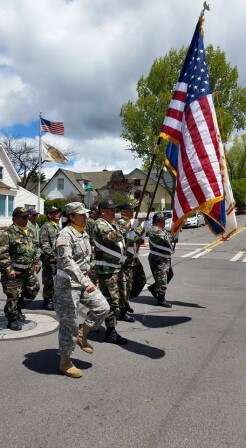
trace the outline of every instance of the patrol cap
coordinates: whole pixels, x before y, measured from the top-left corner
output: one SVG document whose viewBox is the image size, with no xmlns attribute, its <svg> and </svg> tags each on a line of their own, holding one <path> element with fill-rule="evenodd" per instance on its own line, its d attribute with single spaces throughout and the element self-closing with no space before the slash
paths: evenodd
<svg viewBox="0 0 246 448">
<path fill-rule="evenodd" d="M 66 215 L 75 214 L 85 214 L 89 212 L 90 210 L 86 208 L 84 204 L 80 202 L 72 202 L 65 205 L 64 210 L 66 214 Z"/>
<path fill-rule="evenodd" d="M 36 216 L 39 215 L 39 212 L 36 212 L 38 211 L 33 208 L 31 208 L 27 210 L 28 215 Z"/>
<path fill-rule="evenodd" d="M 50 206 L 47 210 L 46 213 L 47 215 L 55 212 L 60 212 L 61 210 L 61 209 L 54 206 Z"/>
<path fill-rule="evenodd" d="M 112 200 L 110 198 L 109 200 L 101 201 L 103 202 L 99 203 L 98 209 L 100 210 L 103 209 L 115 209 L 116 207 L 116 206 Z"/>
<path fill-rule="evenodd" d="M 93 204 L 90 208 L 90 211 L 98 211 L 98 205 L 97 204 Z"/>
<path fill-rule="evenodd" d="M 13 210 L 12 217 L 26 217 L 28 216 L 28 212 L 26 208 L 22 207 L 17 207 Z"/>
<path fill-rule="evenodd" d="M 156 212 L 153 216 L 153 220 L 152 218 L 153 223 L 156 221 L 165 221 L 165 216 L 163 212 Z"/>
<path fill-rule="evenodd" d="M 132 204 L 128 203 L 124 203 L 119 206 L 119 210 L 134 210 L 135 208 Z"/>
</svg>

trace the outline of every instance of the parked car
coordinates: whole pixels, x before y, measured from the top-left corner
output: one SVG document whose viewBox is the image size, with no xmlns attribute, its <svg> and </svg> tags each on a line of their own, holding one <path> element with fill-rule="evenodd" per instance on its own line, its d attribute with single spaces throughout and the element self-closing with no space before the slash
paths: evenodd
<svg viewBox="0 0 246 448">
<path fill-rule="evenodd" d="M 192 216 L 188 217 L 183 226 L 183 228 L 192 227 L 199 227 L 205 225 L 205 220 L 203 214 L 199 212 L 195 212 Z"/>
<path fill-rule="evenodd" d="M 170 232 L 171 231 L 172 223 L 172 212 L 171 210 L 167 210 L 163 212 L 165 217 L 165 229 Z"/>
</svg>

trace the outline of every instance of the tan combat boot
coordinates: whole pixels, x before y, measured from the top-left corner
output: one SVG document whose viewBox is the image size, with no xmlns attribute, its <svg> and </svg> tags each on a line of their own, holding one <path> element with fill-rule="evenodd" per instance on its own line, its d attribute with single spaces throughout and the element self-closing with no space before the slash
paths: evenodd
<svg viewBox="0 0 246 448">
<path fill-rule="evenodd" d="M 92 354 L 94 350 L 92 346 L 88 343 L 87 339 L 87 335 L 91 329 L 89 326 L 84 323 L 80 329 L 78 335 L 77 339 L 77 343 L 80 347 L 81 349 L 87 353 Z"/>
<path fill-rule="evenodd" d="M 75 367 L 72 362 L 69 355 L 68 356 L 62 355 L 61 357 L 59 369 L 60 373 L 73 378 L 78 378 L 82 377 L 83 373 L 83 371 Z"/>
</svg>

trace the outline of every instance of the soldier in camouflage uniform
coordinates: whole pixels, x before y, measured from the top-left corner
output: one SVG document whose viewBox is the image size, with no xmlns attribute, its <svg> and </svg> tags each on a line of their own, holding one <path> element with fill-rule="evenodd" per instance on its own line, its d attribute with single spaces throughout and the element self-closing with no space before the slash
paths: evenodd
<svg viewBox="0 0 246 448">
<path fill-rule="evenodd" d="M 165 218 L 164 213 L 160 212 L 156 212 L 153 217 L 153 224 L 149 231 L 149 256 L 148 258 L 150 266 L 155 282 L 154 284 L 149 286 L 148 288 L 151 293 L 157 300 L 157 305 L 170 308 L 172 307 L 171 303 L 167 302 L 165 298 L 168 280 L 168 275 L 171 270 L 171 258 L 172 250 L 171 241 L 168 233 L 165 229 Z"/>
<path fill-rule="evenodd" d="M 33 232 L 27 228 L 28 214 L 26 208 L 18 207 L 13 210 L 13 223 L 8 229 L 1 233 L 0 238 L 0 260 L 1 280 L 3 291 L 7 295 L 7 300 L 4 309 L 5 314 L 8 321 L 8 328 L 15 331 L 22 330 L 21 324 L 25 322 L 25 317 L 22 313 L 22 309 L 32 301 L 36 296 L 40 288 L 36 273 L 40 270 L 38 254 L 37 250 L 38 246 L 37 242 L 34 238 Z"/>
<path fill-rule="evenodd" d="M 56 240 L 59 233 L 59 229 L 60 209 L 53 206 L 47 210 L 48 221 L 42 225 L 40 229 L 40 233 L 39 242 L 41 250 L 42 272 L 43 294 L 43 308 L 47 310 L 54 310 L 53 301 L 54 287 L 53 280 L 56 273 L 56 267 L 55 244 Z"/>
<path fill-rule="evenodd" d="M 116 322 L 116 312 L 118 308 L 125 309 L 126 303 L 126 282 L 123 269 L 123 264 L 126 258 L 124 255 L 124 237 L 115 221 L 115 205 L 112 200 L 106 200 L 99 204 L 99 210 L 100 216 L 95 223 L 93 237 L 94 235 L 95 255 L 95 270 L 99 283 L 99 287 L 102 293 L 107 299 L 110 306 L 110 311 L 105 321 L 106 327 L 105 342 L 123 345 L 127 343 L 126 339 L 121 337 L 115 330 Z"/>
<path fill-rule="evenodd" d="M 84 230 L 86 223 L 86 214 L 88 211 L 82 203 L 76 202 L 65 205 L 65 211 L 68 218 L 68 223 L 59 234 L 56 244 L 57 262 L 57 273 L 55 278 L 54 307 L 60 322 L 59 337 L 59 350 L 61 355 L 60 372 L 71 377 L 82 377 L 82 371 L 76 368 L 72 363 L 70 357 L 77 344 L 87 353 L 93 353 L 93 347 L 87 342 L 87 334 L 93 327 L 98 328 L 106 317 L 109 311 L 109 306 L 105 298 L 100 291 L 91 281 L 88 275 L 90 264 L 91 251 L 88 234 Z M 80 329 L 77 321 L 79 304 L 80 302 L 90 310 L 83 324 Z"/>
<path fill-rule="evenodd" d="M 90 277 L 93 283 L 97 285 L 97 278 L 95 273 L 94 258 L 94 243 L 93 234 L 95 222 L 98 219 L 99 215 L 98 206 L 94 204 L 90 207 L 89 218 L 87 219 L 86 226 L 86 231 L 89 237 L 89 239 L 91 247 L 91 266 Z"/>
<path fill-rule="evenodd" d="M 127 289 L 127 301 L 129 304 L 129 299 L 131 296 L 132 286 L 137 283 L 134 288 L 139 291 L 139 295 L 140 294 L 146 282 L 146 277 L 144 272 L 143 267 L 138 257 L 138 251 L 140 242 L 142 237 L 143 231 L 142 227 L 138 226 L 138 220 L 133 219 L 134 208 L 131 204 L 125 203 L 120 206 L 121 217 L 118 223 L 120 227 L 123 234 L 124 234 L 127 247 L 126 260 L 123 267 L 126 279 Z M 134 322 L 136 320 L 133 317 L 128 315 L 126 309 L 122 309 L 120 313 L 119 320 L 122 320 L 130 322 Z"/>
</svg>

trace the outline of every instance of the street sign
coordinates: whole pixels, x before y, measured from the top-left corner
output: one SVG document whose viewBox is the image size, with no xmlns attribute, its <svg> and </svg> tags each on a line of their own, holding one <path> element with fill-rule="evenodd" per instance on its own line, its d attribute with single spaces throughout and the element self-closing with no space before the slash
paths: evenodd
<svg viewBox="0 0 246 448">
<path fill-rule="evenodd" d="M 85 191 L 93 191 L 93 185 L 89 184 L 84 184 L 84 186 L 83 186 Z"/>
</svg>

